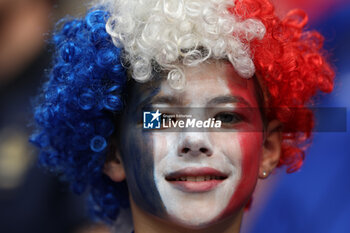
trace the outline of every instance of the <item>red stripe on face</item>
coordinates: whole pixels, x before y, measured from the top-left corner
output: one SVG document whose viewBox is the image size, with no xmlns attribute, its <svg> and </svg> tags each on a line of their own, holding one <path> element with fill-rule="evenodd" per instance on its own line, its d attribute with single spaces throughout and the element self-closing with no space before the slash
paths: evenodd
<svg viewBox="0 0 350 233">
<path fill-rule="evenodd" d="M 228 84 L 232 95 L 242 97 L 254 108 L 256 108 L 256 114 L 247 122 L 242 124 L 238 130 L 237 134 L 237 139 L 239 143 L 242 155 L 241 162 L 241 178 L 226 208 L 221 214 L 220 218 L 228 216 L 239 212 L 247 204 L 250 199 L 256 185 L 258 177 L 260 160 L 261 158 L 263 146 L 263 140 L 262 121 L 260 112 L 258 110 L 258 102 L 256 98 L 254 82 L 251 78 L 249 80 L 241 78 L 235 73 L 233 69 L 229 67 L 226 71 L 231 73 L 232 79 Z"/>
</svg>

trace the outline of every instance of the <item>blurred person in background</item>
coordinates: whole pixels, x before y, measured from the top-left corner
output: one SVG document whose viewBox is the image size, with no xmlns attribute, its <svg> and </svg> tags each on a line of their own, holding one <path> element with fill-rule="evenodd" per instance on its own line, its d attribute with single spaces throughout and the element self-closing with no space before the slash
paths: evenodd
<svg viewBox="0 0 350 233">
<path fill-rule="evenodd" d="M 89 225 L 83 210 L 83 200 L 73 195 L 55 178 L 44 173 L 36 166 L 36 154 L 33 148 L 29 146 L 27 139 L 30 131 L 27 126 L 31 115 L 30 100 L 35 94 L 45 75 L 45 67 L 49 66 L 51 56 L 45 42 L 53 25 L 55 15 L 62 11 L 62 6 L 68 5 L 72 9 L 72 2 L 48 0 L 0 0 L 0 232 L 7 233 L 35 233 L 106 232 L 104 225 Z M 74 1 L 75 5 L 82 1 Z"/>
</svg>

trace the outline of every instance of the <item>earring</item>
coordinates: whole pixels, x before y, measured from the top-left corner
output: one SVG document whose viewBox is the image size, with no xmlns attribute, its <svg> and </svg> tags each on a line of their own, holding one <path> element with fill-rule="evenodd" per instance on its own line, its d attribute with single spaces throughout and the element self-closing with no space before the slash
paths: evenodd
<svg viewBox="0 0 350 233">
<path fill-rule="evenodd" d="M 262 174 L 262 178 L 266 178 L 268 175 L 266 171 L 263 171 Z"/>
</svg>

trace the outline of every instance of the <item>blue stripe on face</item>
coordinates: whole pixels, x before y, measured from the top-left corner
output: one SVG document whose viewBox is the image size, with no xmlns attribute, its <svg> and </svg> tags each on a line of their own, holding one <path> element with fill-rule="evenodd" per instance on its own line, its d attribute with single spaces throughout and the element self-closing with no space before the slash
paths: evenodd
<svg viewBox="0 0 350 233">
<path fill-rule="evenodd" d="M 140 117 L 142 121 L 142 110 L 140 107 L 139 102 L 145 99 L 151 98 L 159 92 L 159 88 L 154 88 L 150 89 L 140 84 L 134 83 L 127 101 L 127 106 L 124 112 L 121 123 L 120 150 L 126 174 L 129 190 L 136 204 L 144 210 L 157 216 L 164 216 L 166 213 L 158 191 L 155 184 L 154 175 L 154 153 L 152 133 L 143 131 L 140 125 Z"/>
</svg>

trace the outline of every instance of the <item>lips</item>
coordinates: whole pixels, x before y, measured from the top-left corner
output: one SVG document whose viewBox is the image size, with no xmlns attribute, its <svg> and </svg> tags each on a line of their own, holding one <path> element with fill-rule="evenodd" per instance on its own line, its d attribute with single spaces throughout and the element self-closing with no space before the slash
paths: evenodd
<svg viewBox="0 0 350 233">
<path fill-rule="evenodd" d="M 165 179 L 172 185 L 176 188 L 182 191 L 187 192 L 195 193 L 202 192 L 207 192 L 212 190 L 218 185 L 224 181 L 228 176 L 228 175 L 218 170 L 209 167 L 197 168 L 193 168 L 189 167 L 184 169 L 179 170 L 166 175 Z"/>
</svg>

